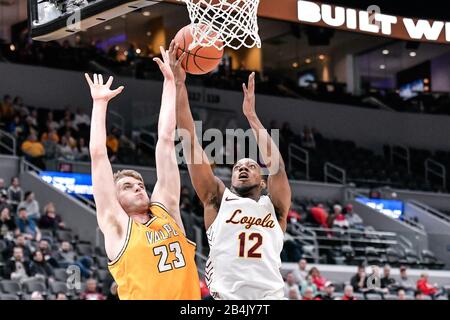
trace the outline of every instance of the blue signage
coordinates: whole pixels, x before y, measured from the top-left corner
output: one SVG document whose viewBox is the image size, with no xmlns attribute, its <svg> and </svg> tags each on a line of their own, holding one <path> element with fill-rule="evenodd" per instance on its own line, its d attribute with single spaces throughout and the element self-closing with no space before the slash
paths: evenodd
<svg viewBox="0 0 450 320">
<path fill-rule="evenodd" d="M 40 176 L 43 180 L 64 192 L 73 195 L 78 195 L 93 198 L 92 178 L 90 174 L 72 173 L 55 172 L 47 171 L 41 171 Z"/>
<path fill-rule="evenodd" d="M 403 215 L 404 209 L 404 205 L 402 201 L 398 200 L 376 199 L 367 198 L 363 197 L 357 197 L 355 200 L 372 208 L 390 217 L 395 219 L 399 219 Z"/>
</svg>

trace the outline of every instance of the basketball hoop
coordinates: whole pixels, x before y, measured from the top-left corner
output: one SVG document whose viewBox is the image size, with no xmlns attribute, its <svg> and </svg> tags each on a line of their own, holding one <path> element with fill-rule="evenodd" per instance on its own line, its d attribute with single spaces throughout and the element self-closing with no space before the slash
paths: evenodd
<svg viewBox="0 0 450 320">
<path fill-rule="evenodd" d="M 251 48 L 256 45 L 259 49 L 261 46 L 261 41 L 258 32 L 257 13 L 260 0 L 178 0 L 186 3 L 189 15 L 191 21 L 193 41 L 191 49 L 198 45 L 205 47 L 215 46 L 220 51 L 226 46 L 237 50 L 243 46 Z"/>
</svg>

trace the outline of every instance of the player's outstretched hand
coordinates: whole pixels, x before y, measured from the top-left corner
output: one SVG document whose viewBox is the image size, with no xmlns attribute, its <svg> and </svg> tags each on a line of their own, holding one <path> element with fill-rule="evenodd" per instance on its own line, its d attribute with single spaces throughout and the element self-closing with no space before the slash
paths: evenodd
<svg viewBox="0 0 450 320">
<path fill-rule="evenodd" d="M 104 102 L 108 103 L 112 99 L 118 95 L 123 91 L 124 87 L 122 86 L 114 90 L 110 89 L 113 81 L 113 77 L 111 75 L 108 80 L 104 85 L 103 80 L 103 76 L 100 74 L 93 74 L 93 81 L 90 77 L 86 72 L 85 74 L 86 81 L 89 85 L 91 92 L 92 99 L 95 101 Z"/>
<path fill-rule="evenodd" d="M 160 46 L 160 50 L 163 60 L 159 58 L 155 58 L 153 59 L 158 65 L 165 79 L 166 80 L 170 81 L 174 80 L 174 76 L 171 68 L 169 54 L 170 51 L 173 50 L 173 41 L 171 42 L 169 50 L 165 50 L 162 46 Z"/>
<path fill-rule="evenodd" d="M 252 116 L 256 115 L 255 104 L 255 74 L 256 73 L 252 72 L 249 77 L 248 84 L 248 88 L 244 82 L 243 86 L 244 98 L 243 108 L 243 112 L 246 117 Z"/>
<path fill-rule="evenodd" d="M 177 55 L 179 48 L 179 44 L 175 43 L 173 39 L 169 48 L 169 53 L 170 65 L 176 82 L 180 83 L 184 83 L 186 79 L 186 73 L 182 65 L 182 61 L 184 60 L 187 54 L 186 52 L 183 52 L 177 60 Z"/>
</svg>

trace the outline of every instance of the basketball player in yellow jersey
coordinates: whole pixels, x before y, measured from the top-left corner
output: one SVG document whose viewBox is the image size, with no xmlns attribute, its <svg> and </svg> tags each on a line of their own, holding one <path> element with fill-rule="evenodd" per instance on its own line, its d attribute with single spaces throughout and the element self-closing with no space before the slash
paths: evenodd
<svg viewBox="0 0 450 320">
<path fill-rule="evenodd" d="M 157 179 L 150 203 L 141 174 L 131 170 L 120 171 L 113 175 L 106 148 L 106 118 L 108 102 L 123 91 L 123 86 L 111 91 L 112 77 L 104 85 L 102 75 L 94 75 L 93 80 L 86 74 L 86 79 L 90 87 L 93 103 L 90 146 L 92 166 L 93 191 L 97 209 L 97 218 L 99 226 L 104 235 L 106 252 L 110 261 L 109 269 L 118 285 L 119 298 L 123 300 L 163 299 L 167 300 L 180 299 L 187 300 L 200 299 L 200 287 L 195 260 L 195 245 L 186 238 L 179 208 L 180 178 L 175 152 L 174 139 L 176 125 L 175 104 L 175 84 L 168 57 L 175 57 L 176 48 L 172 42 L 168 52 L 161 48 L 164 62 L 159 59 L 155 59 L 165 77 L 158 128 L 159 136 L 156 148 L 156 159 Z"/>
</svg>

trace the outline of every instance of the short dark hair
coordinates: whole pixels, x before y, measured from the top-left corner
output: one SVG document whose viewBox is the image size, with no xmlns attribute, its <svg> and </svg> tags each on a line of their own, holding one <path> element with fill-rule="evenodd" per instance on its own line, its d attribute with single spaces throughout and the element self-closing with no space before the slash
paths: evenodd
<svg viewBox="0 0 450 320">
<path fill-rule="evenodd" d="M 33 193 L 33 191 L 26 191 L 24 195 L 25 199 L 28 198 L 29 195 Z"/>
</svg>

